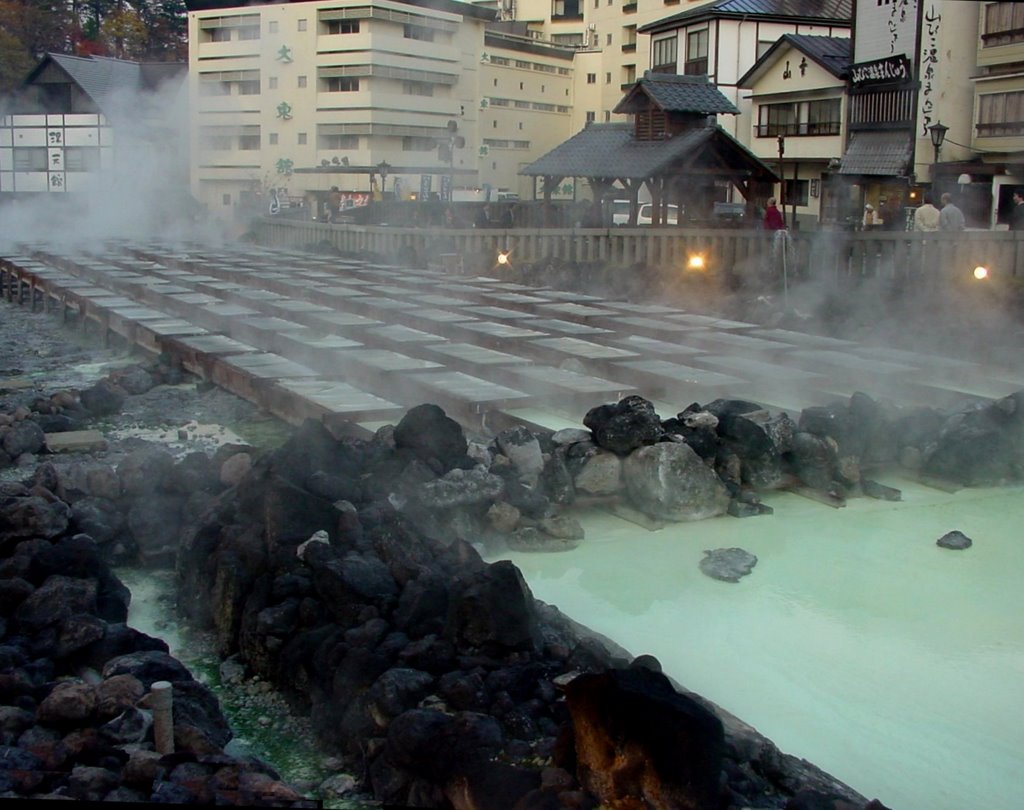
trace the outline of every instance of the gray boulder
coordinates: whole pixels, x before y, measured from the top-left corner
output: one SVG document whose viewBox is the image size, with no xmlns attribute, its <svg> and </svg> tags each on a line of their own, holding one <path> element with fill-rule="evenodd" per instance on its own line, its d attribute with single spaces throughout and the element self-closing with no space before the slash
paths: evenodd
<svg viewBox="0 0 1024 810">
<path fill-rule="evenodd" d="M 712 578 L 728 582 L 737 582 L 752 571 L 757 562 L 756 556 L 742 549 L 733 547 L 704 551 L 704 557 L 699 564 L 701 571 L 706 575 Z"/>
<path fill-rule="evenodd" d="M 595 442 L 600 446 L 620 454 L 627 454 L 637 448 L 657 442 L 664 433 L 661 421 L 651 402 L 639 396 L 634 395 L 625 398 L 614 404 L 605 404 L 591 409 L 584 417 L 584 425 L 593 432 Z"/>
<path fill-rule="evenodd" d="M 623 469 L 627 495 L 633 506 L 652 517 L 675 521 L 698 520 L 724 514 L 728 508 L 730 497 L 729 491 L 714 471 L 705 464 L 692 448 L 685 444 L 667 442 L 641 448 L 629 455 L 624 462 Z"/>
<path fill-rule="evenodd" d="M 45 435 L 41 427 L 33 419 L 26 419 L 14 423 L 3 432 L 0 447 L 12 459 L 24 454 L 36 454 L 42 449 L 45 443 Z"/>
</svg>

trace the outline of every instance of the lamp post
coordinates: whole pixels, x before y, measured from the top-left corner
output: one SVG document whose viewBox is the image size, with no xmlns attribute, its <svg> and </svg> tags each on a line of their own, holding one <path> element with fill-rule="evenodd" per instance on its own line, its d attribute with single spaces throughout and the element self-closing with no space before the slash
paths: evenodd
<svg viewBox="0 0 1024 810">
<path fill-rule="evenodd" d="M 939 121 L 927 128 L 934 150 L 934 164 L 938 164 L 939 160 L 940 150 L 943 144 L 947 132 L 949 128 Z M 935 179 L 933 176 L 933 186 Z"/>
<path fill-rule="evenodd" d="M 777 139 L 778 145 L 779 167 L 780 186 L 779 201 L 779 208 L 782 214 L 784 228 L 786 224 L 785 203 L 785 178 L 783 162 L 783 158 L 785 151 L 785 139 L 784 135 L 780 134 Z"/>
<path fill-rule="evenodd" d="M 382 161 L 376 165 L 381 178 L 381 199 L 383 200 L 386 189 L 386 180 L 391 166 L 386 161 Z"/>
</svg>

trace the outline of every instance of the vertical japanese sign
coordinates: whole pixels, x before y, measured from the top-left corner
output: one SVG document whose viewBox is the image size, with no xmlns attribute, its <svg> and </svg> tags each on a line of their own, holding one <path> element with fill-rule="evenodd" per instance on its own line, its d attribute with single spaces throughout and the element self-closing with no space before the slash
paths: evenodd
<svg viewBox="0 0 1024 810">
<path fill-rule="evenodd" d="M 420 184 L 419 199 L 424 202 L 429 200 L 430 198 L 432 182 L 432 176 L 428 174 L 424 174 L 420 176 Z"/>
<path fill-rule="evenodd" d="M 47 165 L 46 169 L 48 174 L 47 182 L 48 190 L 54 192 L 61 192 L 66 191 L 65 180 L 64 145 L 64 134 L 62 129 L 48 129 L 46 134 L 47 148 Z"/>
<path fill-rule="evenodd" d="M 920 124 L 919 137 L 929 137 L 928 129 L 935 121 L 935 107 L 937 68 L 939 60 L 938 44 L 941 21 L 941 14 L 938 7 L 938 2 L 927 2 L 924 10 L 921 41 L 920 78 L 920 113 L 918 117 Z"/>
</svg>

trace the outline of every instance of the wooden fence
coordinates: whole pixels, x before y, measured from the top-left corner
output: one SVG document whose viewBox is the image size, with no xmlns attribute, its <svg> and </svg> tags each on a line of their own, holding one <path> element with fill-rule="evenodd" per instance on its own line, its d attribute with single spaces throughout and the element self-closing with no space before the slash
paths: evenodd
<svg viewBox="0 0 1024 810">
<path fill-rule="evenodd" d="M 787 273 L 796 279 L 874 275 L 899 277 L 970 274 L 978 264 L 988 267 L 993 277 L 1018 277 L 1024 281 L 1024 233 L 1001 231 L 968 231 L 957 233 L 806 231 L 777 235 L 760 230 L 679 228 L 455 229 L 448 230 L 383 226 L 336 225 L 265 217 L 253 222 L 252 230 L 257 242 L 269 246 L 310 248 L 325 242 L 344 252 L 370 252 L 396 260 L 423 264 L 455 265 L 477 273 L 493 267 L 500 251 L 510 251 L 511 260 L 520 264 L 568 263 L 622 266 L 683 267 L 693 253 L 703 255 L 710 265 L 742 275 L 746 272 Z"/>
</svg>

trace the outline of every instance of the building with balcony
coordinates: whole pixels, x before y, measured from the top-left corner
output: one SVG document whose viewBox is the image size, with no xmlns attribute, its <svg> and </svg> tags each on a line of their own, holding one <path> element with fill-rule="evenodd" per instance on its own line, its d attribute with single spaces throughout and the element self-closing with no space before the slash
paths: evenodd
<svg viewBox="0 0 1024 810">
<path fill-rule="evenodd" d="M 753 131 L 745 125 L 751 112 L 750 100 L 741 90 L 740 82 L 757 61 L 785 34 L 825 37 L 844 37 L 849 35 L 852 16 L 851 0 L 824 0 L 814 3 L 797 0 L 714 0 L 640 26 L 638 32 L 649 37 L 651 71 L 673 74 L 706 75 L 739 110 L 741 115 L 724 126 L 733 128 L 729 131 L 746 144 Z"/>
<path fill-rule="evenodd" d="M 751 114 L 748 118 L 750 149 L 756 156 L 777 166 L 777 172 L 784 180 L 775 193 L 791 227 L 814 227 L 818 221 L 830 172 L 843 150 L 846 83 L 851 51 L 849 38 L 784 34 L 738 82 L 738 88 L 750 90 Z"/>
<path fill-rule="evenodd" d="M 113 186 L 130 172 L 138 179 L 142 173 L 140 159 L 159 164 L 162 179 L 168 186 L 183 185 L 187 174 L 187 153 L 180 147 L 184 142 L 184 63 L 141 63 L 102 57 L 78 57 L 48 53 L 26 78 L 19 93 L 4 102 L 5 113 L 0 118 L 0 197 L 6 199 L 31 197 L 46 194 L 82 200 L 89 194 L 98 196 L 117 190 Z"/>
<path fill-rule="evenodd" d="M 976 156 L 968 163 L 957 165 L 940 163 L 938 167 L 949 180 L 966 174 L 972 181 L 966 190 L 973 200 L 987 195 L 989 206 L 989 225 L 1008 225 L 1013 191 L 1024 189 L 1024 4 L 1013 2 L 978 2 L 978 37 L 976 51 L 977 68 L 973 80 L 973 125 L 970 142 Z"/>
<path fill-rule="evenodd" d="M 454 0 L 314 0 L 274 5 L 244 2 L 227 6 L 220 0 L 189 0 L 189 81 L 192 106 L 193 193 L 215 215 L 231 215 L 236 207 L 273 196 L 285 202 L 321 202 L 334 186 L 354 205 L 365 203 L 372 194 L 451 194 L 454 185 L 480 186 L 482 65 L 485 24 L 496 18 L 493 10 Z"/>
</svg>

